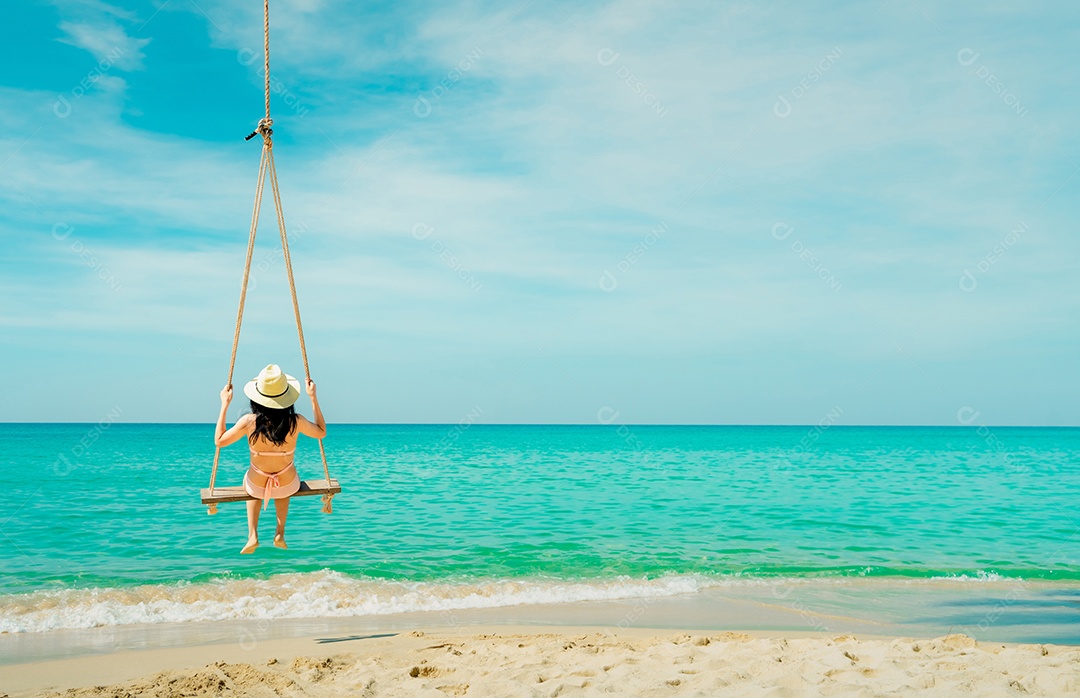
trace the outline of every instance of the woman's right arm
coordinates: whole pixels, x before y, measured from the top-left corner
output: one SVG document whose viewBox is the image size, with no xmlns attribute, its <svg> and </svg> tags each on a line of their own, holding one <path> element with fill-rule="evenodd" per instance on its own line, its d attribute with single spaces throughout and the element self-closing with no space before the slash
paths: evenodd
<svg viewBox="0 0 1080 698">
<path fill-rule="evenodd" d="M 226 429 L 226 418 L 227 410 L 232 398 L 232 387 L 230 383 L 221 392 L 221 407 L 215 431 L 215 446 L 220 448 L 227 446 L 241 439 L 247 432 L 250 421 L 250 415 L 244 415 L 234 424 L 232 428 Z"/>
<path fill-rule="evenodd" d="M 300 432 L 310 437 L 320 439 L 324 438 L 326 434 L 326 423 L 317 399 L 315 383 L 309 378 L 306 385 L 306 390 L 311 400 L 313 409 L 314 423 L 308 420 L 301 415 L 298 420 L 298 428 Z"/>
</svg>

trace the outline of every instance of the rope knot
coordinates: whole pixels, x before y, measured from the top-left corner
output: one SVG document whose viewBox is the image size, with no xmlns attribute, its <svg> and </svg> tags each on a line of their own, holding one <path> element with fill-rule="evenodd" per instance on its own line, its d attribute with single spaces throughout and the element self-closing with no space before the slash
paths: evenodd
<svg viewBox="0 0 1080 698">
<path fill-rule="evenodd" d="M 244 138 L 249 141 L 257 135 L 261 135 L 263 138 L 265 143 L 269 145 L 271 141 L 273 120 L 270 118 L 264 118 L 259 121 L 255 130 Z"/>
</svg>

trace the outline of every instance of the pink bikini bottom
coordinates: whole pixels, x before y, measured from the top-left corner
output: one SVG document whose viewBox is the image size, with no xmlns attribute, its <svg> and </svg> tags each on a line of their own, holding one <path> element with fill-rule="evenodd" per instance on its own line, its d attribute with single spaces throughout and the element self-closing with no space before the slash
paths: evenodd
<svg viewBox="0 0 1080 698">
<path fill-rule="evenodd" d="M 243 483 L 245 491 L 254 498 L 263 500 L 263 507 L 264 511 L 269 500 L 289 497 L 299 490 L 301 481 L 292 463 L 280 471 L 273 473 L 266 473 L 252 464 L 249 471 L 245 474 Z M 254 485 L 250 479 L 251 470 L 267 478 L 265 486 L 261 487 Z M 292 481 L 283 487 L 280 483 L 280 476 L 291 469 L 295 473 Z"/>
</svg>

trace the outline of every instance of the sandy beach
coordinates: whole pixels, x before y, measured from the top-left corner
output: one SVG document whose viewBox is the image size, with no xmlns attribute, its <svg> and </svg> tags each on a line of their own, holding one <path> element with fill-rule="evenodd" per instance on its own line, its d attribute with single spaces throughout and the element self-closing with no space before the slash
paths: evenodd
<svg viewBox="0 0 1080 698">
<path fill-rule="evenodd" d="M 600 628 L 493 626 L 319 638 L 272 640 L 245 647 L 237 643 L 127 652 L 0 667 L 0 694 L 15 698 L 43 695 L 84 696 L 192 696 L 215 695 L 258 696 L 582 696 L 606 694 L 628 696 L 771 696 L 990 695 L 1062 696 L 1080 692 L 1080 647 L 979 642 L 960 634 L 928 639 L 857 638 L 852 635 L 768 637 L 746 633 L 632 629 L 612 633 Z"/>
</svg>

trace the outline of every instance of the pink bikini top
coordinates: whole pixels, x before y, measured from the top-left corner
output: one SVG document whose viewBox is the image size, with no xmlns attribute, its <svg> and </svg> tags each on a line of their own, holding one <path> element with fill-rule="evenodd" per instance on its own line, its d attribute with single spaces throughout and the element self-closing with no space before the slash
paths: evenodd
<svg viewBox="0 0 1080 698">
<path fill-rule="evenodd" d="M 295 453 L 295 449 L 290 450 L 286 452 L 280 452 L 268 451 L 262 452 L 251 449 L 249 445 L 250 455 L 263 457 L 264 456 L 274 456 L 287 457 L 292 455 Z"/>
</svg>

